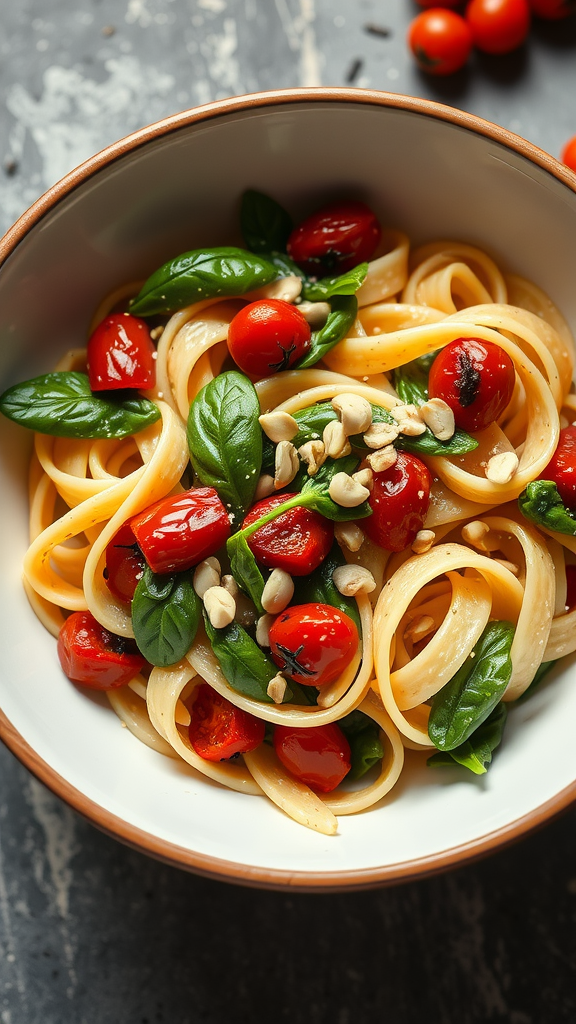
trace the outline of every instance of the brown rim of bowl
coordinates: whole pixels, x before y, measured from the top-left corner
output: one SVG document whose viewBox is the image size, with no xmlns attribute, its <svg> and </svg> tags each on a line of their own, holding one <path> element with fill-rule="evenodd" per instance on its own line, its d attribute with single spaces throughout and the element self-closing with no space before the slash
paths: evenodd
<svg viewBox="0 0 576 1024">
<path fill-rule="evenodd" d="M 530 831 L 543 825 L 576 800 L 576 781 L 531 812 L 498 829 L 469 842 L 428 856 L 395 864 L 362 870 L 327 872 L 289 871 L 250 866 L 207 856 L 158 838 L 128 823 L 85 796 L 39 757 L 0 710 L 0 737 L 16 757 L 47 787 L 105 833 L 133 848 L 168 864 L 186 869 L 215 880 L 236 882 L 252 887 L 322 892 L 366 889 L 427 876 L 467 863 L 517 840 Z M 432 101 L 396 94 L 347 88 L 310 88 L 266 92 L 218 101 L 174 115 L 142 129 L 109 146 L 80 165 L 44 193 L 19 219 L 0 241 L 0 267 L 32 228 L 77 188 L 100 171 L 142 146 L 190 126 L 242 111 L 294 103 L 349 103 L 393 108 L 426 115 L 485 136 L 518 153 L 544 169 L 576 193 L 576 175 L 550 155 L 505 129 L 471 114 Z"/>
</svg>

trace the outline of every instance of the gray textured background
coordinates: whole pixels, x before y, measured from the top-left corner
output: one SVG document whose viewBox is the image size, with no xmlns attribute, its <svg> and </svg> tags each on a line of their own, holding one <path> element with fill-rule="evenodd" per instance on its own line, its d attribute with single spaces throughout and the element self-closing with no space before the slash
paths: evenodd
<svg viewBox="0 0 576 1024">
<path fill-rule="evenodd" d="M 102 836 L 32 779 L 4 748 L 0 748 L 0 1024 L 218 1024 L 286 1020 L 293 1024 L 422 1024 L 557 1024 L 576 1021 L 576 815 L 574 810 L 523 842 L 480 863 L 433 879 L 372 893 L 323 896 L 263 893 L 199 879 L 155 863 Z M 46 188 L 86 156 L 142 125 L 197 103 L 254 90 L 302 85 L 355 85 L 430 97 L 472 111 L 515 131 L 555 155 L 576 129 L 576 19 L 534 26 L 527 47 L 503 60 L 476 54 L 468 69 L 445 81 L 427 79 L 414 67 L 405 49 L 406 27 L 418 9 L 408 0 L 120 0 L 0 0 L 0 228 L 4 230 Z M 387 37 L 368 31 L 370 24 L 390 30 Z"/>
</svg>

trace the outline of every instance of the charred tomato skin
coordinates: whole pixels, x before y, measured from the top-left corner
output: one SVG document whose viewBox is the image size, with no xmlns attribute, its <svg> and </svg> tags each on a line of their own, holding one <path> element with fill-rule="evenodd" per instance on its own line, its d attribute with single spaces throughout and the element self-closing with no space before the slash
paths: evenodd
<svg viewBox="0 0 576 1024">
<path fill-rule="evenodd" d="M 359 642 L 358 631 L 354 622 L 347 614 L 329 605 L 318 602 L 290 606 L 278 615 L 270 628 L 269 639 L 272 658 L 284 674 L 300 684 L 320 687 L 337 679 L 348 665 L 357 651 Z"/>
<path fill-rule="evenodd" d="M 267 568 L 280 568 L 294 576 L 305 576 L 312 572 L 324 561 L 330 550 L 333 540 L 333 525 L 317 512 L 300 507 L 296 507 L 281 514 L 275 519 L 264 525 L 247 538 L 247 543 L 257 560 Z M 267 513 L 295 495 L 291 494 L 271 495 L 257 502 L 247 514 L 242 524 L 243 528 L 251 525 Z"/>
<path fill-rule="evenodd" d="M 481 431 L 500 418 L 509 403 L 513 393 L 515 381 L 514 364 L 506 352 L 499 346 L 491 342 L 476 338 L 459 338 L 444 347 L 431 365 L 428 386 L 430 398 L 441 398 L 453 409 L 456 426 L 469 432 Z"/>
<path fill-rule="evenodd" d="M 365 203 L 356 201 L 331 204 L 314 213 L 296 227 L 288 239 L 287 250 L 292 259 L 307 273 L 316 276 L 342 273 L 372 258 L 380 239 L 381 229 L 375 214 Z"/>
<path fill-rule="evenodd" d="M 276 726 L 274 730 L 273 741 L 277 756 L 286 769 L 294 776 L 315 791 L 326 793 L 333 791 L 351 770 L 351 756 L 349 743 L 341 729 L 334 722 L 323 726 L 308 728 L 299 728 L 288 726 Z"/>
<path fill-rule="evenodd" d="M 58 657 L 65 674 L 73 681 L 94 689 L 105 690 L 116 688 L 126 684 L 138 674 L 147 662 L 138 651 L 134 642 L 112 633 L 106 629 L 87 611 L 79 611 L 73 613 L 67 618 L 60 631 L 57 646 Z"/>
<path fill-rule="evenodd" d="M 195 699 L 191 709 L 191 720 L 189 728 L 189 737 L 192 747 L 199 756 L 207 760 L 216 762 L 226 760 L 254 749 L 264 740 L 265 725 L 264 721 L 237 707 L 207 684 L 203 682 L 197 689 Z"/>
<path fill-rule="evenodd" d="M 228 346 L 231 356 L 242 371 L 253 378 L 261 378 L 292 368 L 310 347 L 311 329 L 303 315 L 296 306 L 282 300 L 265 299 L 253 302 L 243 307 L 234 317 L 229 325 Z"/>
<path fill-rule="evenodd" d="M 386 471 L 373 473 L 373 487 L 368 501 L 372 511 L 372 515 L 358 522 L 361 528 L 374 543 L 387 550 L 398 552 L 404 550 L 414 539 L 418 531 L 422 529 L 428 508 L 430 489 L 432 480 L 429 470 L 419 458 L 406 452 L 398 451 L 396 462 Z"/>
</svg>

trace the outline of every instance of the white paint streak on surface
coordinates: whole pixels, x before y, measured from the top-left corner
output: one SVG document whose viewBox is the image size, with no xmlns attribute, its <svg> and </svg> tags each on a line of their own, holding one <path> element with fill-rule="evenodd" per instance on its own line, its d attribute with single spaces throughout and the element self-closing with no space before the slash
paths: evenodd
<svg viewBox="0 0 576 1024">
<path fill-rule="evenodd" d="M 205 10 L 216 13 L 220 13 L 225 10 L 227 5 L 225 0 L 197 0 L 197 6 Z"/>
<path fill-rule="evenodd" d="M 315 87 L 321 85 L 321 56 L 316 45 L 314 25 L 316 14 L 313 0 L 299 0 L 300 13 L 293 17 L 288 6 L 287 0 L 275 0 L 275 5 L 290 48 L 300 54 L 300 80 L 299 84 L 303 87 Z"/>
<path fill-rule="evenodd" d="M 219 88 L 219 95 L 225 96 L 242 92 L 240 81 L 238 62 L 234 56 L 238 46 L 236 23 L 233 18 L 224 18 L 222 34 L 209 34 L 201 45 L 201 51 L 205 59 L 210 77 Z"/>
</svg>

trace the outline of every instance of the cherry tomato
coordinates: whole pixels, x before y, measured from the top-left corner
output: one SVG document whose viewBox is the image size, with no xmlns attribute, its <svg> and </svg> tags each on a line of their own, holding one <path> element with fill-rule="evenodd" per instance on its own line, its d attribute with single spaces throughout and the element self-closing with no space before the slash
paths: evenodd
<svg viewBox="0 0 576 1024">
<path fill-rule="evenodd" d="M 572 564 L 568 564 L 566 567 L 567 589 L 566 602 L 566 608 L 571 611 L 576 605 L 576 565 Z"/>
<path fill-rule="evenodd" d="M 237 707 L 216 691 L 206 682 L 198 687 L 191 711 L 191 720 L 189 728 L 189 737 L 191 745 L 198 755 L 208 761 L 223 761 L 256 748 L 264 740 L 265 730 L 265 722 Z"/>
<path fill-rule="evenodd" d="M 456 427 L 471 432 L 481 430 L 500 418 L 512 396 L 515 380 L 514 364 L 506 352 L 497 345 L 477 338 L 459 338 L 447 345 L 438 355 L 432 364 L 429 377 L 429 394 L 431 398 L 441 398 L 453 409 Z"/>
<path fill-rule="evenodd" d="M 216 490 L 210 487 L 194 488 L 180 494 L 162 499 L 131 519 L 130 524 L 148 565 L 157 574 L 186 570 L 213 554 L 225 543 L 230 534 L 229 516 Z"/>
<path fill-rule="evenodd" d="M 576 509 L 576 425 L 571 425 L 561 430 L 557 447 L 553 457 L 540 475 L 541 479 L 550 480 L 555 483 L 563 503 L 570 509 Z"/>
<path fill-rule="evenodd" d="M 143 574 L 146 562 L 136 540 L 130 524 L 125 523 L 118 531 L 107 546 L 105 556 L 106 562 L 104 574 L 106 584 L 111 593 L 121 601 L 129 603 L 132 599 L 137 585 Z"/>
<path fill-rule="evenodd" d="M 274 748 L 279 759 L 289 772 L 312 789 L 324 793 L 330 792 L 336 788 L 351 769 L 351 756 L 349 743 L 341 729 L 334 722 L 323 726 L 307 728 L 299 728 L 288 726 L 276 726 L 273 735 Z"/>
<path fill-rule="evenodd" d="M 155 365 L 156 351 L 150 336 L 148 325 L 142 320 L 126 313 L 108 315 L 96 328 L 88 340 L 87 355 L 89 383 L 92 391 L 132 388 L 148 389 L 155 385 Z"/>
<path fill-rule="evenodd" d="M 296 507 L 282 514 L 261 527 L 247 539 L 248 545 L 257 559 L 266 567 L 283 569 L 292 576 L 304 576 L 314 571 L 326 557 L 332 545 L 333 539 L 333 525 L 318 513 L 301 507 Z M 244 519 L 243 527 L 250 526 L 263 516 L 293 496 L 293 494 L 271 495 L 256 503 Z"/>
<path fill-rule="evenodd" d="M 289 607 L 278 615 L 270 628 L 269 637 L 272 658 L 283 672 L 298 683 L 320 687 L 338 678 L 353 658 L 358 648 L 359 638 L 355 623 L 347 614 L 329 605 L 321 603 L 309 603 Z"/>
<path fill-rule="evenodd" d="M 106 629 L 87 611 L 80 611 L 72 614 L 67 618 L 59 633 L 57 649 L 61 665 L 66 675 L 72 680 L 94 689 L 105 690 L 115 688 L 126 684 L 138 674 L 146 663 L 133 641 L 112 633 Z"/>
<path fill-rule="evenodd" d="M 253 302 L 242 308 L 230 322 L 228 334 L 228 347 L 232 357 L 241 370 L 253 377 L 260 378 L 289 369 L 303 356 L 310 346 L 311 329 L 303 315 L 296 306 L 282 300 L 266 299 Z"/>
<path fill-rule="evenodd" d="M 373 515 L 361 520 L 361 527 L 373 542 L 387 550 L 399 552 L 413 541 L 417 533 L 422 527 L 428 508 L 431 477 L 427 468 L 416 456 L 398 450 L 396 462 L 387 470 L 374 474 L 372 491 L 369 500 Z"/>
<path fill-rule="evenodd" d="M 437 76 L 449 75 L 462 68 L 468 59 L 472 46 L 472 34 L 465 20 L 459 14 L 441 7 L 434 6 L 418 15 L 411 23 L 408 34 L 408 45 L 420 68 L 424 71 Z"/>
<path fill-rule="evenodd" d="M 449 8 L 451 9 L 461 7 L 464 1 L 465 0 L 415 0 L 420 7 L 427 8 Z"/>
<path fill-rule="evenodd" d="M 529 0 L 531 10 L 536 16 L 549 20 L 558 20 L 568 16 L 576 12 L 576 0 Z"/>
<path fill-rule="evenodd" d="M 530 25 L 530 9 L 527 0 L 471 0 L 465 11 L 465 18 L 471 30 L 474 44 L 478 49 L 491 54 L 506 54 L 520 46 L 526 38 Z"/>
<path fill-rule="evenodd" d="M 576 135 L 567 142 L 562 151 L 561 158 L 562 162 L 572 170 L 576 172 Z"/>
<path fill-rule="evenodd" d="M 288 240 L 287 249 L 293 260 L 307 273 L 318 276 L 342 273 L 365 261 L 370 260 L 379 242 L 381 231 L 377 218 L 367 205 L 362 202 L 344 202 L 330 205 L 313 214 L 293 230 Z"/>
</svg>

